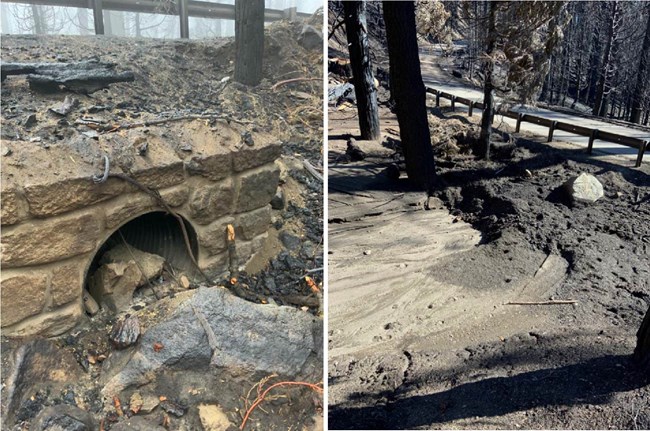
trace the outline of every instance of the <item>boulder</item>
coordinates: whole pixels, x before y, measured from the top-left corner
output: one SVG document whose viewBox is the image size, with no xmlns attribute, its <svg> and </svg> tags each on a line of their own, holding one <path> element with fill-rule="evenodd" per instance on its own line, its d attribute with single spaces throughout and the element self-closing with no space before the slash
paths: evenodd
<svg viewBox="0 0 650 431">
<path fill-rule="evenodd" d="M 93 431 L 98 429 L 98 425 L 93 417 L 87 412 L 77 407 L 64 404 L 47 407 L 39 414 L 31 425 L 29 429 L 35 431 Z"/>
<path fill-rule="evenodd" d="M 124 245 L 119 245 L 104 254 L 100 261 L 101 265 L 89 279 L 90 294 L 100 303 L 115 312 L 124 311 L 130 306 L 134 291 L 139 287 L 147 283 L 147 281 L 157 277 L 161 274 L 165 259 L 157 255 L 147 253 L 132 247 L 128 248 Z"/>
<path fill-rule="evenodd" d="M 604 192 L 603 187 L 599 180 L 593 175 L 586 173 L 581 173 L 581 174 L 568 180 L 564 185 L 564 186 L 567 191 L 572 202 L 593 203 L 604 196 Z"/>
<path fill-rule="evenodd" d="M 101 263 L 128 262 L 136 259 L 144 274 L 141 273 L 141 278 L 140 283 L 145 284 L 147 280 L 153 279 L 157 277 L 161 274 L 163 266 L 165 262 L 164 258 L 155 254 L 145 252 L 131 246 L 127 247 L 125 244 L 120 244 L 107 251 L 103 256 L 100 262 Z"/>
<path fill-rule="evenodd" d="M 109 396 L 135 384 L 141 385 L 151 381 L 158 371 L 165 370 L 177 371 L 201 369 L 210 365 L 235 370 L 259 371 L 294 376 L 301 372 L 312 352 L 317 350 L 312 330 L 318 319 L 309 314 L 291 307 L 255 304 L 235 296 L 224 288 L 214 287 L 209 288 L 201 287 L 163 303 L 169 305 L 167 313 L 158 324 L 153 325 L 142 336 L 136 348 L 123 351 L 114 351 L 104 363 L 103 377 L 105 385 L 102 392 Z M 151 312 L 146 309 L 141 313 Z"/>
<path fill-rule="evenodd" d="M 308 50 L 318 50 L 322 49 L 323 43 L 323 36 L 321 31 L 310 25 L 306 24 L 303 27 L 298 39 L 298 43 L 304 48 Z"/>
</svg>

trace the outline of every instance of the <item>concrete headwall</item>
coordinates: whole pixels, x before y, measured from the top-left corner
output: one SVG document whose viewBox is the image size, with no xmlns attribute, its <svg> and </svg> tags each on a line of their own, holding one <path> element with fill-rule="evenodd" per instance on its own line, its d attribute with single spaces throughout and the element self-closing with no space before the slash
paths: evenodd
<svg viewBox="0 0 650 431">
<path fill-rule="evenodd" d="M 260 246 L 270 225 L 271 215 L 269 203 L 278 186 L 279 171 L 274 162 L 280 156 L 280 146 L 272 137 L 252 132 L 251 139 L 241 137 L 250 131 L 244 126 L 203 120 L 196 120 L 103 134 L 96 138 L 78 137 L 49 147 L 22 141 L 3 141 L 1 207 L 1 326 L 3 335 L 16 336 L 35 334 L 57 335 L 73 327 L 83 317 L 82 292 L 86 273 L 99 248 L 119 228 L 134 218 L 153 211 L 164 211 L 154 198 L 120 178 L 110 178 L 102 184 L 93 183 L 91 175 L 101 175 L 103 167 L 102 155 L 107 154 L 111 162 L 111 173 L 124 173 L 147 187 L 158 191 L 167 204 L 190 223 L 196 232 L 199 245 L 199 265 L 206 273 L 219 274 L 226 270 L 228 263 L 225 236 L 227 224 L 234 224 L 237 234 L 237 249 L 240 262 L 246 262 Z"/>
</svg>

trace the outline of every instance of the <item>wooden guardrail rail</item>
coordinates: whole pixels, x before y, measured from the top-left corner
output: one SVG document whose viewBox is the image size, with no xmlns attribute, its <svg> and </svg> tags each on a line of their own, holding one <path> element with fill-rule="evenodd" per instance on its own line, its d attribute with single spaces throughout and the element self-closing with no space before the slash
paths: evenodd
<svg viewBox="0 0 650 431">
<path fill-rule="evenodd" d="M 2 0 L 7 3 L 18 3 L 22 4 L 85 8 L 93 9 L 95 28 L 96 35 L 104 34 L 103 10 L 108 10 L 169 15 L 178 15 L 181 22 L 181 38 L 189 38 L 188 18 L 193 17 L 235 20 L 235 6 L 231 4 L 223 4 L 197 0 L 173 0 L 166 2 L 163 8 L 160 1 L 152 0 L 29 0 Z M 274 21 L 284 19 L 306 18 L 311 15 L 307 13 L 297 12 L 297 8 L 293 7 L 285 10 L 265 9 L 264 14 L 264 21 Z"/>
<path fill-rule="evenodd" d="M 539 116 L 517 112 L 512 110 L 500 111 L 497 114 L 517 120 L 515 132 L 518 133 L 522 122 L 527 122 L 550 128 L 546 142 L 552 141 L 554 132 L 556 130 L 564 131 L 589 138 L 588 149 L 588 154 L 592 153 L 594 140 L 598 139 L 637 149 L 638 153 L 635 166 L 640 167 L 646 149 L 650 147 L 650 143 L 644 140 L 601 130 L 589 128 L 569 123 L 553 120 Z M 450 94 L 430 87 L 426 87 L 426 92 L 435 95 L 436 99 L 436 106 L 440 106 L 440 98 L 444 98 L 451 101 L 452 110 L 455 110 L 456 102 L 468 106 L 469 110 L 469 116 L 473 116 L 473 108 L 484 109 L 484 104 Z"/>
</svg>

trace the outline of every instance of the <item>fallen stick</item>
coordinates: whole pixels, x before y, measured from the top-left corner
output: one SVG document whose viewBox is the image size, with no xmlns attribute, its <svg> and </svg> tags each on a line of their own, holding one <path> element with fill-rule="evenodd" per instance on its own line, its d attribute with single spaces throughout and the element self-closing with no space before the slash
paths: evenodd
<svg viewBox="0 0 650 431">
<path fill-rule="evenodd" d="M 237 283 L 239 275 L 238 264 L 238 260 L 236 250 L 235 232 L 234 228 L 232 224 L 228 224 L 226 231 L 227 245 L 229 260 L 230 284 L 234 285 Z"/>
<path fill-rule="evenodd" d="M 200 115 L 190 115 L 166 118 L 164 119 L 151 120 L 140 122 L 119 125 L 103 133 L 108 133 L 115 132 L 119 130 L 131 129 L 141 127 L 146 127 L 185 120 L 206 119 L 224 120 L 228 122 L 232 122 L 240 124 L 250 124 L 249 121 L 238 120 L 227 116 L 219 115 Z"/>
<path fill-rule="evenodd" d="M 322 176 L 307 159 L 303 160 L 303 164 L 309 173 L 317 179 L 322 182 L 323 182 L 323 178 Z"/>
<path fill-rule="evenodd" d="M 290 304 L 301 307 L 302 306 L 306 306 L 311 308 L 315 308 L 320 306 L 320 301 L 318 297 L 309 296 L 303 295 L 287 295 L 280 298 Z"/>
<path fill-rule="evenodd" d="M 344 233 L 351 231 L 363 229 L 372 227 L 376 226 L 373 224 L 369 224 L 367 225 L 357 226 L 339 230 L 333 231 L 328 234 L 332 235 Z"/>
<path fill-rule="evenodd" d="M 528 302 L 524 301 L 512 302 L 508 302 L 504 305 L 554 305 L 571 304 L 575 304 L 579 302 L 576 300 L 549 300 L 551 301 Z"/>
<path fill-rule="evenodd" d="M 304 78 L 293 78 L 278 82 L 271 87 L 271 90 L 275 90 L 279 87 L 286 84 L 295 82 L 308 81 L 321 81 L 322 83 L 323 78 L 308 78 L 302 77 Z"/>
<path fill-rule="evenodd" d="M 273 384 L 262 393 L 251 406 L 246 413 L 240 426 L 240 430 L 243 430 L 250 415 L 253 411 L 265 398 L 270 391 L 276 387 L 283 386 L 305 386 L 313 390 L 318 393 L 323 393 L 323 388 L 315 384 L 304 382 L 300 382 L 286 381 Z"/>
<path fill-rule="evenodd" d="M 540 266 L 539 266 L 534 275 L 532 280 L 530 280 L 525 284 L 520 293 L 522 293 L 538 275 L 550 257 L 552 255 L 550 254 L 551 253 L 547 254 L 544 260 Z"/>
</svg>

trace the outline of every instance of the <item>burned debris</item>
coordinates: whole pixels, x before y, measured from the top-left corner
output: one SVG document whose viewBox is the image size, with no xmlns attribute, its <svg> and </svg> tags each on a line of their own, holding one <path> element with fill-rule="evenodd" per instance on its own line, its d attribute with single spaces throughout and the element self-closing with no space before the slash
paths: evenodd
<svg viewBox="0 0 650 431">
<path fill-rule="evenodd" d="M 132 71 L 116 72 L 116 63 L 108 63 L 95 60 L 87 60 L 87 61 L 63 63 L 0 63 L 1 78 L 3 82 L 8 76 L 25 75 L 31 89 L 38 91 L 49 92 L 58 91 L 61 86 L 71 91 L 83 94 L 91 94 L 107 87 L 111 84 L 119 82 L 132 82 L 136 78 Z"/>
</svg>

